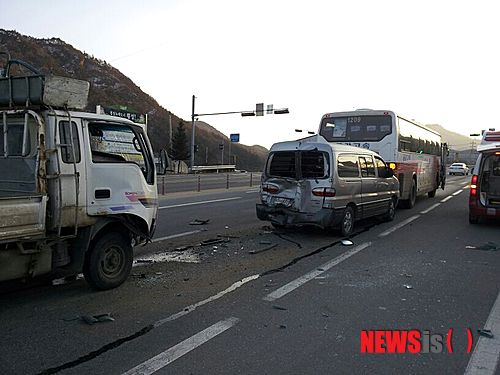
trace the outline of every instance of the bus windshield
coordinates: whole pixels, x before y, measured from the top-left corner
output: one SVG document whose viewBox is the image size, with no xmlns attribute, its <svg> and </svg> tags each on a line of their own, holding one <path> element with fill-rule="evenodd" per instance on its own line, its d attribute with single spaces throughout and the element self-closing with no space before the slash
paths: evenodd
<svg viewBox="0 0 500 375">
<path fill-rule="evenodd" d="M 327 141 L 332 142 L 347 141 L 345 142 L 379 141 L 392 132 L 392 117 L 389 115 L 365 115 L 361 116 L 355 116 L 339 117 L 323 118 L 320 129 L 320 133 Z"/>
</svg>

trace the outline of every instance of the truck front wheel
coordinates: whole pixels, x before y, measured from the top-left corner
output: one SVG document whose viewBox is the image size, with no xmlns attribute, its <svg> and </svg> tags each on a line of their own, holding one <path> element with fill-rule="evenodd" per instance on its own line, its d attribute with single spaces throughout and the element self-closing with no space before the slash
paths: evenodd
<svg viewBox="0 0 500 375">
<path fill-rule="evenodd" d="M 99 290 L 105 290 L 114 288 L 122 284 L 128 277 L 132 267 L 133 257 L 133 250 L 130 241 L 122 235 L 116 232 L 112 232 L 105 234 L 97 240 L 87 254 L 83 271 L 86 280 L 92 288 Z"/>
</svg>

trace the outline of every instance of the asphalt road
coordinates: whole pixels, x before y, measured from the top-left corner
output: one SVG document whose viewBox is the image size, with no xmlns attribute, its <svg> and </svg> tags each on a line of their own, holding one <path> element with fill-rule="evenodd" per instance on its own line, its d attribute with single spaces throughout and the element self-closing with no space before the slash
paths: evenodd
<svg viewBox="0 0 500 375">
<path fill-rule="evenodd" d="M 420 198 L 413 210 L 398 210 L 395 221 L 388 223 L 372 220 L 359 223 L 353 246 L 342 246 L 336 233 L 309 229 L 275 232 L 255 218 L 254 207 L 257 196 L 254 189 L 205 194 L 168 196 L 161 202 L 160 223 L 154 243 L 138 250 L 138 258 L 144 258 L 153 253 L 172 256 L 169 262 L 138 263 L 128 281 L 118 289 L 99 293 L 91 292 L 82 280 L 60 286 L 41 286 L 0 296 L 0 331 L 3 339 L 0 345 L 0 373 L 127 374 L 151 373 L 166 374 L 225 374 L 412 373 L 465 373 L 468 365 L 478 373 L 494 373 L 500 348 L 500 301 L 495 306 L 499 293 L 499 252 L 476 249 L 489 241 L 500 244 L 499 222 L 473 226 L 467 220 L 468 177 L 448 177 L 448 186 L 432 199 Z M 443 337 L 442 353 L 361 354 L 360 340 L 361 330 L 416 330 Z M 87 325 L 80 317 L 110 312 L 116 321 Z M 467 353 L 467 328 L 473 335 L 473 353 Z M 477 329 L 490 328 L 494 338 L 479 337 Z M 211 219 L 205 226 L 188 225 L 194 219 Z M 227 241 L 204 246 L 199 242 L 211 238 Z M 453 330 L 451 354 L 446 344 L 449 329 Z M 187 244 L 195 247 L 176 251 Z"/>
</svg>

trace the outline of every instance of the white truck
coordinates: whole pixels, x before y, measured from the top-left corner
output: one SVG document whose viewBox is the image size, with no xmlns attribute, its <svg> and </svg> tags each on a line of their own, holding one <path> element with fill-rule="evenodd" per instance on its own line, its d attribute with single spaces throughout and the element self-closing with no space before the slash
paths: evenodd
<svg viewBox="0 0 500 375">
<path fill-rule="evenodd" d="M 61 77 L 43 75 L 28 64 L 21 61 L 8 59 L 4 68 L 0 69 L 0 281 L 29 278 L 59 270 L 64 275 L 73 275 L 83 271 L 85 279 L 94 289 L 103 290 L 117 287 L 126 280 L 132 267 L 134 246 L 150 240 L 155 230 L 158 206 L 156 175 L 153 152 L 144 127 L 126 119 L 105 115 L 82 112 L 86 105 L 90 86 L 88 82 Z M 12 75 L 13 67 L 29 70 L 29 74 L 18 76 Z"/>
</svg>

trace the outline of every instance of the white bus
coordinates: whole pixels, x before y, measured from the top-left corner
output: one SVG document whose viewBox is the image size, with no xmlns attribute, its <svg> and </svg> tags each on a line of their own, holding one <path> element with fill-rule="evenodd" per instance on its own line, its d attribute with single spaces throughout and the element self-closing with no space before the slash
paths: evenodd
<svg viewBox="0 0 500 375">
<path fill-rule="evenodd" d="M 341 143 L 369 149 L 378 153 L 386 160 L 394 171 L 400 182 L 400 202 L 403 207 L 412 208 L 418 195 L 428 194 L 429 197 L 434 197 L 439 186 L 444 189 L 446 175 L 445 171 L 444 158 L 446 144 L 442 144 L 440 134 L 414 121 L 400 116 L 393 111 L 364 109 L 356 111 L 328 113 L 322 117 L 319 132 L 327 141 Z"/>
</svg>

